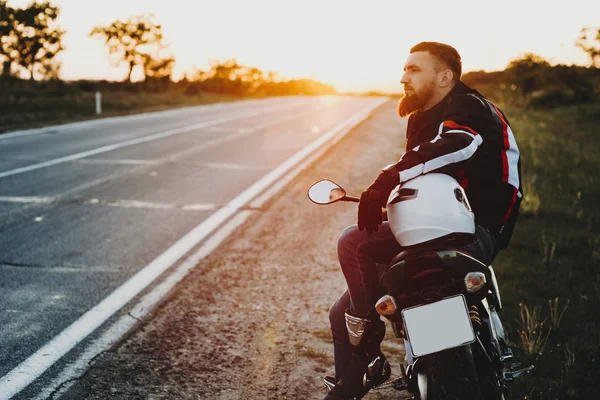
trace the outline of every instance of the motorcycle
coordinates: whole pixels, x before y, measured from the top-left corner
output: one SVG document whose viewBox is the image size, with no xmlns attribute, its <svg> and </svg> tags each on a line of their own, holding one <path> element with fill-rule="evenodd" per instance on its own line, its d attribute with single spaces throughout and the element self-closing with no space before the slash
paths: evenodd
<svg viewBox="0 0 600 400">
<path fill-rule="evenodd" d="M 386 294 L 378 300 L 375 307 L 378 313 L 389 321 L 397 339 L 403 339 L 406 355 L 401 365 L 401 376 L 387 381 L 373 389 L 391 388 L 412 393 L 414 399 L 426 400 L 449 399 L 486 399 L 501 400 L 507 397 L 507 383 L 532 370 L 534 366 L 523 367 L 518 363 L 511 363 L 513 352 L 508 346 L 504 330 L 498 313 L 502 308 L 502 300 L 493 267 L 484 264 L 458 248 L 456 241 L 462 235 L 447 235 L 444 240 L 432 240 L 406 247 L 392 260 L 380 281 Z M 308 191 L 308 196 L 312 202 L 322 205 L 343 201 L 358 203 L 359 199 L 348 195 L 342 187 L 331 180 L 323 179 L 312 185 Z M 391 194 L 386 207 L 389 214 L 391 205 L 415 196 L 416 191 L 398 186 Z M 470 209 L 464 191 L 456 189 L 456 197 Z M 330 391 L 336 383 L 328 376 L 324 381 Z M 362 382 L 367 387 L 367 373 Z M 388 221 L 393 232 L 396 227 L 392 226 L 393 221 Z M 386 221 L 386 209 L 382 209 Z"/>
</svg>

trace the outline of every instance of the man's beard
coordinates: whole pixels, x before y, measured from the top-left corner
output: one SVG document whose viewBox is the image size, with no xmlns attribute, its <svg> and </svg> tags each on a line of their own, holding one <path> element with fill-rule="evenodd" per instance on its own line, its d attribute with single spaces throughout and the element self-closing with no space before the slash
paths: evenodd
<svg viewBox="0 0 600 400">
<path fill-rule="evenodd" d="M 424 88 L 423 89 L 422 93 L 418 93 L 413 90 L 413 94 L 409 95 L 405 94 L 399 101 L 397 110 L 400 117 L 408 116 L 416 111 L 420 110 L 427 102 L 433 94 L 434 88 L 434 82 L 432 82 L 431 85 Z"/>
<path fill-rule="evenodd" d="M 397 110 L 400 117 L 404 117 L 408 116 L 419 109 L 425 104 L 421 97 L 415 94 L 409 96 L 405 94 L 399 101 Z"/>
</svg>

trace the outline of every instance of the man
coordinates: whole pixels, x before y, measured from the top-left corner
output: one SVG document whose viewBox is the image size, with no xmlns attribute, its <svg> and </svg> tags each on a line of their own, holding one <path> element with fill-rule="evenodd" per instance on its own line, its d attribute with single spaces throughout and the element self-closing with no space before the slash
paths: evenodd
<svg viewBox="0 0 600 400">
<path fill-rule="evenodd" d="M 387 264 L 401 250 L 381 212 L 393 188 L 422 174 L 440 172 L 454 177 L 465 190 L 475 216 L 476 228 L 474 241 L 463 248 L 475 257 L 489 266 L 499 250 L 508 246 L 517 217 L 522 196 L 519 151 L 507 118 L 496 106 L 460 81 L 462 68 L 460 55 L 452 46 L 435 42 L 422 42 L 413 47 L 405 64 L 402 78 L 405 94 L 397 106 L 400 117 L 408 116 L 406 152 L 397 163 L 385 167 L 371 186 L 361 194 L 358 211 L 358 224 L 345 229 L 338 240 L 338 255 L 341 267 L 349 288 L 331 308 L 330 317 L 334 346 L 335 378 L 326 377 L 326 382 L 331 389 L 325 399 L 361 399 L 372 386 L 382 383 L 390 377 L 389 365 L 379 350 L 385 333 L 385 327 L 374 307 L 380 295 L 376 263 Z M 364 324 L 364 333 L 349 337 L 351 326 L 358 323 Z M 365 373 L 369 376 L 367 387 L 362 384 Z"/>
</svg>

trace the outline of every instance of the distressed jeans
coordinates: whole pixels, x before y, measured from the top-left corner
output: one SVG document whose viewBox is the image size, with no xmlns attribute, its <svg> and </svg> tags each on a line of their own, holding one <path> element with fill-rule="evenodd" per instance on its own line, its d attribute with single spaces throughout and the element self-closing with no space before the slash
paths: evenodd
<svg viewBox="0 0 600 400">
<path fill-rule="evenodd" d="M 378 232 L 373 233 L 369 236 L 365 231 L 359 231 L 356 225 L 350 226 L 343 231 L 338 241 L 338 257 L 348 288 L 330 308 L 329 315 L 334 347 L 335 377 L 336 381 L 341 378 L 350 362 L 352 354 L 352 347 L 349 341 L 344 314 L 347 309 L 357 316 L 371 318 L 379 318 L 374 306 L 383 293 L 383 289 L 379 284 L 379 279 L 386 269 L 378 268 L 377 263 L 387 267 L 391 261 L 402 249 L 393 235 L 388 223 L 384 222 L 379 228 Z M 491 264 L 497 253 L 495 238 L 488 230 L 478 225 L 476 229 L 474 241 L 462 247 L 466 252 L 487 265 Z"/>
</svg>

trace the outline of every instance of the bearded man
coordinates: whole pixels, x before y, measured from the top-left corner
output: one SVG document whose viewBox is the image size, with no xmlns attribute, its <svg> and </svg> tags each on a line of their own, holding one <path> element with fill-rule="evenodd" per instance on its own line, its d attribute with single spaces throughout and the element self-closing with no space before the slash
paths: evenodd
<svg viewBox="0 0 600 400">
<path fill-rule="evenodd" d="M 464 189 L 475 216 L 476 229 L 473 241 L 464 246 L 464 250 L 488 266 L 500 250 L 507 247 L 516 222 L 522 197 L 519 150 L 507 118 L 499 108 L 478 92 L 470 88 L 460 80 L 462 70 L 461 57 L 453 47 L 439 42 L 421 42 L 412 48 L 405 64 L 402 79 L 405 95 L 398 104 L 399 117 L 408 116 L 406 151 L 399 161 L 384 168 L 371 186 L 361 194 L 358 210 L 358 224 L 344 229 L 338 241 L 338 256 L 348 289 L 331 308 L 329 315 L 334 345 L 335 377 L 325 377 L 326 386 L 330 389 L 325 399 L 360 399 L 373 387 L 386 381 L 390 375 L 389 365 L 379 348 L 385 334 L 385 325 L 376 311 L 375 305 L 380 293 L 376 264 L 388 264 L 402 249 L 394 237 L 387 222 L 382 222 L 382 211 L 392 190 L 411 179 L 430 172 L 445 173 L 456 179 Z M 365 327 L 360 333 L 352 331 L 352 326 Z"/>
</svg>

